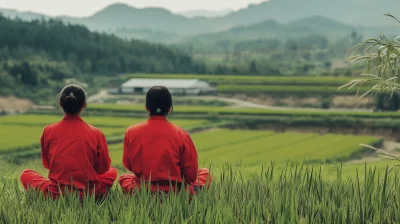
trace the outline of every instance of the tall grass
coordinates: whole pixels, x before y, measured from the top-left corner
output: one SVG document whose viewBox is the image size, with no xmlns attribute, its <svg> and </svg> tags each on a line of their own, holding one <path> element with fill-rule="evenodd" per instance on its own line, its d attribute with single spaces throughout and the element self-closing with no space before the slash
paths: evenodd
<svg viewBox="0 0 400 224">
<path fill-rule="evenodd" d="M 365 78 L 353 80 L 340 88 L 348 87 L 350 89 L 354 87 L 359 89 L 367 85 L 372 86 L 365 92 L 361 90 L 362 96 L 369 95 L 375 95 L 382 92 L 391 97 L 395 92 L 399 92 L 400 88 L 400 82 L 399 78 L 400 72 L 400 68 L 399 64 L 400 60 L 400 35 L 392 40 L 381 34 L 380 38 L 370 38 L 353 47 L 350 51 L 347 57 L 348 61 L 359 62 L 364 62 L 367 66 L 366 72 L 362 74 Z M 386 16 L 393 18 L 400 24 L 400 20 L 390 14 L 383 14 Z"/>
<path fill-rule="evenodd" d="M 379 171 L 372 167 L 366 166 L 361 170 L 357 171 L 356 177 L 346 177 L 341 173 L 342 167 L 338 165 L 336 178 L 326 179 L 321 168 L 296 164 L 289 164 L 282 169 L 278 169 L 272 164 L 266 167 L 260 167 L 259 171 L 250 176 L 243 177 L 238 169 L 227 166 L 219 173 L 210 189 L 201 191 L 191 201 L 185 192 L 180 192 L 175 195 L 151 194 L 144 189 L 130 197 L 124 196 L 118 188 L 113 189 L 109 197 L 101 201 L 96 201 L 91 198 L 87 198 L 81 203 L 76 196 L 67 196 L 54 201 L 50 200 L 44 200 L 31 192 L 27 194 L 23 193 L 15 179 L 0 179 L 0 223 L 7 223 L 395 223 L 400 221 L 400 193 L 399 174 L 396 169 L 389 173 L 389 169 Z"/>
</svg>

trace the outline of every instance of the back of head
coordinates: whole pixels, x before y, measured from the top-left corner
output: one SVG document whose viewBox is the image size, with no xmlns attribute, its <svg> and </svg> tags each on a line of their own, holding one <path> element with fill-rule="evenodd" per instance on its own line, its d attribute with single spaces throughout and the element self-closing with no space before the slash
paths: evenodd
<svg viewBox="0 0 400 224">
<path fill-rule="evenodd" d="M 65 113 L 74 115 L 79 114 L 86 103 L 86 94 L 83 88 L 77 85 L 69 85 L 65 87 L 64 87 L 60 95 L 60 104 L 63 109 Z"/>
<path fill-rule="evenodd" d="M 172 98 L 171 94 L 167 88 L 163 86 L 155 86 L 151 88 L 150 88 L 146 95 L 146 106 L 150 113 L 150 116 L 155 116 L 159 115 L 163 116 L 167 116 L 172 108 Z"/>
</svg>

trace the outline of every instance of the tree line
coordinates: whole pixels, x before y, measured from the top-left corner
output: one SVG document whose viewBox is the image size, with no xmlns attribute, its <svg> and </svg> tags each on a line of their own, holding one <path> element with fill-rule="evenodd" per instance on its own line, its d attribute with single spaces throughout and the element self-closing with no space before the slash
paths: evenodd
<svg viewBox="0 0 400 224">
<path fill-rule="evenodd" d="M 44 20 L 24 21 L 17 19 L 10 19 L 0 15 L 0 95 L 14 95 L 36 99 L 47 96 L 47 89 L 59 87 L 61 81 L 68 78 L 79 78 L 83 80 L 91 79 L 96 76 L 114 76 L 121 73 L 143 72 L 148 73 L 206 73 L 204 64 L 195 62 L 190 55 L 179 50 L 159 45 L 136 40 L 124 40 L 115 36 L 89 31 L 85 26 L 65 24 L 57 20 Z"/>
</svg>

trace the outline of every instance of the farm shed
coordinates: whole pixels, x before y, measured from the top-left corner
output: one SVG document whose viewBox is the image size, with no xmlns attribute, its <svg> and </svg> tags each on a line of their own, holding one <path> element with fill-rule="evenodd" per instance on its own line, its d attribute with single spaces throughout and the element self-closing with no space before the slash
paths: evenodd
<svg viewBox="0 0 400 224">
<path fill-rule="evenodd" d="M 128 81 L 122 84 L 120 89 L 120 93 L 125 94 L 142 94 L 146 93 L 151 87 L 156 86 L 164 86 L 168 88 L 171 94 L 178 95 L 196 95 L 208 93 L 216 91 L 216 89 L 210 86 L 207 82 L 196 79 L 145 79 L 133 78 Z"/>
</svg>

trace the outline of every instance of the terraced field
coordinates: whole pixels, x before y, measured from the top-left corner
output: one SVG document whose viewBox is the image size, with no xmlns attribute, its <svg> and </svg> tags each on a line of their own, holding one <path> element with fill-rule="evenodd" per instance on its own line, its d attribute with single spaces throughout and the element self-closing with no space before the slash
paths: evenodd
<svg viewBox="0 0 400 224">
<path fill-rule="evenodd" d="M 198 79 L 206 81 L 211 83 L 218 84 L 234 84 L 249 85 L 254 84 L 258 85 L 262 84 L 267 85 L 307 85 L 336 86 L 340 86 L 352 80 L 352 77 L 337 77 L 329 76 L 323 77 L 301 76 L 292 76 L 288 77 L 280 76 L 251 76 L 239 75 L 235 76 L 225 75 L 195 75 L 187 74 L 183 75 L 175 74 L 132 74 L 127 76 L 130 78 L 153 78 L 176 79 Z"/>
<path fill-rule="evenodd" d="M 301 116 L 316 117 L 335 117 L 358 118 L 400 118 L 400 113 L 394 112 L 356 112 L 350 111 L 346 112 L 340 111 L 318 110 L 311 110 L 313 109 L 305 110 L 279 110 L 251 108 L 240 108 L 220 107 L 198 106 L 180 106 L 179 108 L 175 108 L 174 113 L 177 114 L 187 114 L 206 115 L 210 114 L 217 115 L 240 115 L 263 116 L 279 116 L 296 117 Z M 119 112 L 134 113 L 140 113 L 144 115 L 145 113 L 142 105 L 108 104 L 91 104 L 88 110 L 91 111 L 97 111 L 105 113 Z"/>
<path fill-rule="evenodd" d="M 218 165 L 222 165 L 226 163 L 233 164 L 246 164 L 246 166 L 253 164 L 267 164 L 273 161 L 279 162 L 294 161 L 318 162 L 331 161 L 331 162 L 348 160 L 356 156 L 364 150 L 358 145 L 362 143 L 374 145 L 379 144 L 381 140 L 378 138 L 367 136 L 331 135 L 305 134 L 289 132 L 285 133 L 278 133 L 263 131 L 227 130 L 220 129 L 191 135 L 196 146 L 199 156 L 199 163 L 206 167 L 211 164 Z M 116 144 L 109 147 L 111 156 L 114 164 L 121 165 L 123 144 Z"/>
<path fill-rule="evenodd" d="M 351 88 L 353 89 L 344 88 L 339 90 L 337 86 L 332 86 L 316 85 L 318 86 L 310 85 L 258 85 L 260 84 L 254 85 L 231 84 L 227 85 L 223 84 L 224 85 L 218 85 L 217 89 L 219 93 L 233 93 L 231 94 L 241 93 L 254 94 L 259 93 L 287 95 L 288 94 L 313 95 L 313 94 L 328 95 L 339 95 L 343 94 L 347 95 L 351 94 L 353 95 L 358 93 L 358 92 L 362 94 L 368 91 L 370 88 L 366 87 L 358 89 L 359 88 Z"/>
<path fill-rule="evenodd" d="M 38 148 L 40 143 L 40 138 L 42 134 L 44 127 L 37 125 L 32 125 L 34 126 L 28 125 L 27 126 L 21 125 L 13 125 L 3 124 L 2 125 L 0 121 L 0 136 L 3 136 L 0 140 L 0 154 L 8 152 L 28 150 L 34 148 Z M 108 137 L 116 136 L 124 134 L 125 128 L 102 128 L 103 133 Z"/>
<path fill-rule="evenodd" d="M 20 115 L 18 116 L 10 116 L 0 117 L 0 136 L 3 136 L 0 140 L 0 154 L 15 151 L 28 151 L 32 149 L 36 150 L 39 146 L 41 135 L 45 126 L 49 124 L 62 120 L 62 116 L 40 115 Z M 126 129 L 129 126 L 146 120 L 146 118 L 141 119 L 137 118 L 102 117 L 87 117 L 83 116 L 83 119 L 90 124 L 100 128 L 108 139 L 123 136 Z M 190 128 L 209 123 L 207 120 L 179 120 L 177 119 L 172 121 L 174 123 L 185 128 Z"/>
<path fill-rule="evenodd" d="M 45 115 L 34 115 L 26 114 L 28 115 L 10 116 L 0 117 L 0 124 L 24 125 L 25 126 L 39 125 L 40 126 L 46 125 L 57 122 L 62 120 L 63 116 Z M 108 127 L 123 127 L 125 128 L 133 124 L 145 121 L 147 119 L 144 115 L 143 118 L 116 117 L 100 116 L 87 116 L 83 115 L 82 117 L 87 123 L 95 126 Z M 173 123 L 180 126 L 187 127 L 208 123 L 208 121 L 204 120 L 176 120 L 172 119 Z"/>
<path fill-rule="evenodd" d="M 352 79 L 348 77 L 313 77 L 309 76 L 301 77 L 292 76 L 288 77 L 276 76 L 231 76 L 227 75 L 223 76 L 207 75 L 193 75 L 187 74 L 183 75 L 165 74 L 160 74 L 156 75 L 152 74 L 132 74 L 127 76 L 127 78 L 152 78 L 175 79 L 198 79 L 206 81 L 213 85 L 217 86 L 218 93 L 224 93 L 235 94 L 239 93 L 252 94 L 271 94 L 286 95 L 290 94 L 311 95 L 352 95 L 358 92 L 364 93 L 369 90 L 368 86 L 359 89 L 355 88 L 350 89 L 344 88 L 339 91 L 338 87 L 350 82 Z"/>
</svg>

